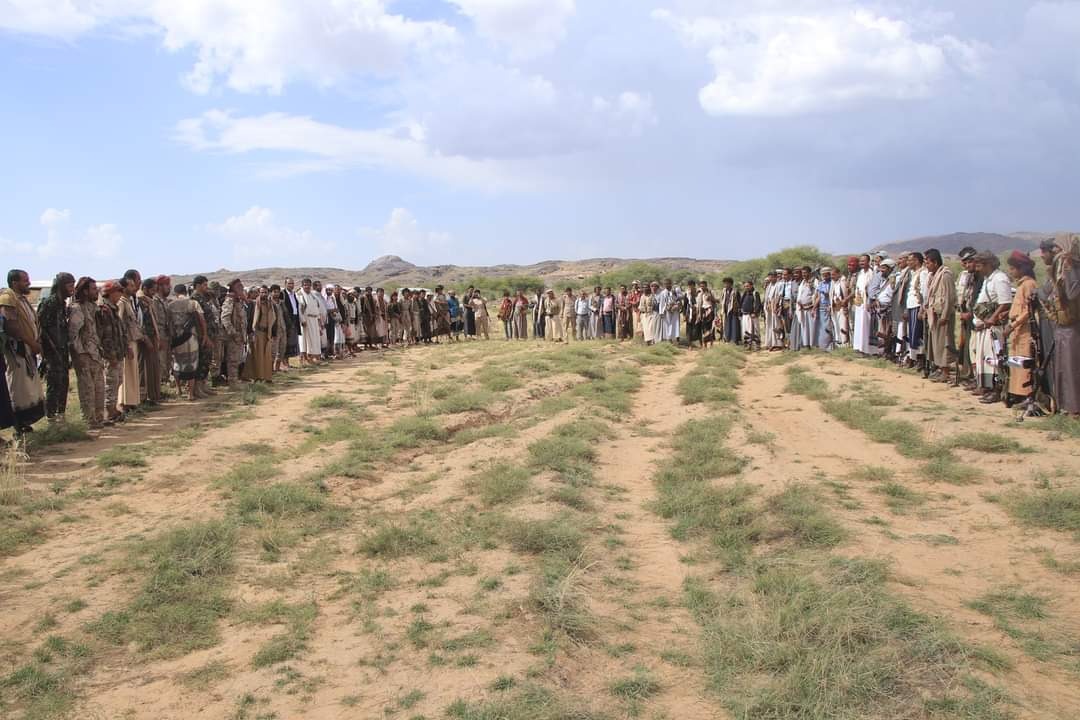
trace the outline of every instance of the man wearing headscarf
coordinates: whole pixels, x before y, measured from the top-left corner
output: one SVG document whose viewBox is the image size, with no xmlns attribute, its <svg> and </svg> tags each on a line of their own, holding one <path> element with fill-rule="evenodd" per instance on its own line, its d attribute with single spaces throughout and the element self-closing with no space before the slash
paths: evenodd
<svg viewBox="0 0 1080 720">
<path fill-rule="evenodd" d="M 162 334 L 162 329 L 154 312 L 154 301 L 157 295 L 156 279 L 147 277 L 136 295 L 136 301 L 141 305 L 143 328 L 142 367 L 143 399 L 150 406 L 156 406 L 161 400 L 161 376 L 160 353 L 163 345 L 168 344 Z"/>
<path fill-rule="evenodd" d="M 0 313 L 3 317 L 3 327 L 5 340 L 1 351 L 5 354 L 6 377 L 14 417 L 12 418 L 16 436 L 32 431 L 32 425 L 45 415 L 45 404 L 38 369 L 37 358 L 41 352 L 41 335 L 36 316 L 27 298 L 30 291 L 30 278 L 26 271 L 12 268 L 7 275 L 8 287 L 0 292 Z"/>
<path fill-rule="evenodd" d="M 954 338 L 956 298 L 955 283 L 951 270 L 943 261 L 940 251 L 936 249 L 928 249 L 925 254 L 925 266 L 930 275 L 925 298 L 924 308 L 926 313 L 925 326 L 926 348 L 925 352 L 926 362 L 933 366 L 934 370 L 930 378 L 936 382 L 950 382 L 950 373 L 955 360 L 955 343 Z"/>
<path fill-rule="evenodd" d="M 853 316 L 852 321 L 852 347 L 857 353 L 865 355 L 876 354 L 876 342 L 872 342 L 873 334 L 877 330 L 872 325 L 872 320 L 870 288 L 872 278 L 874 274 L 870 267 L 870 256 L 865 254 L 859 257 L 859 270 L 856 276 L 852 293 Z"/>
<path fill-rule="evenodd" d="M 1080 234 L 1064 233 L 1042 243 L 1040 247 L 1043 259 L 1048 268 L 1049 284 L 1045 306 L 1047 314 L 1054 326 L 1054 341 L 1051 372 L 1053 390 L 1058 410 L 1074 417 L 1080 417 Z"/>
<path fill-rule="evenodd" d="M 1003 330 L 1013 298 L 1012 285 L 1006 274 L 1000 270 L 1000 262 L 997 256 L 987 250 L 978 254 L 975 259 L 978 272 L 984 279 L 974 310 L 975 371 L 978 383 L 975 393 L 981 395 L 980 403 L 988 404 L 1000 401 L 1001 383 L 1005 378 L 999 367 L 1000 346 L 1004 340 Z"/>
<path fill-rule="evenodd" d="M 956 297 L 960 334 L 957 346 L 958 365 L 955 383 L 967 382 L 972 380 L 971 338 L 973 333 L 973 307 L 981 287 L 981 279 L 975 271 L 975 248 L 965 247 L 959 252 L 959 258 L 963 266 L 963 270 L 958 277 L 956 285 Z"/>
<path fill-rule="evenodd" d="M 99 293 L 95 280 L 89 277 L 81 277 L 76 284 L 69 314 L 68 329 L 71 342 L 71 355 L 75 366 L 79 400 L 84 420 L 90 429 L 102 428 L 104 422 L 105 388 L 105 369 L 102 357 L 100 337 L 97 326 L 97 302 Z"/>
<path fill-rule="evenodd" d="M 95 320 L 103 366 L 104 376 L 105 424 L 109 425 L 124 420 L 119 401 L 119 391 L 129 347 L 125 326 L 119 314 L 124 292 L 124 281 L 108 280 L 103 286 Z"/>
<path fill-rule="evenodd" d="M 160 338 L 158 357 L 159 365 L 159 376 L 162 384 L 169 386 L 171 382 L 173 365 L 172 361 L 171 340 L 174 334 L 171 322 L 172 317 L 168 310 L 172 288 L 171 276 L 165 275 L 159 275 L 155 280 L 155 293 L 151 300 L 151 306 L 154 318 L 159 330 Z"/>
<path fill-rule="evenodd" d="M 67 301 L 74 293 L 75 279 L 70 273 L 60 272 L 55 277 L 49 295 L 40 301 L 37 310 L 37 318 L 41 336 L 42 359 L 45 371 L 46 397 L 46 416 L 50 422 L 64 421 L 69 387 L 70 367 L 70 355 Z"/>
<path fill-rule="evenodd" d="M 223 363 L 225 367 L 229 387 L 236 388 L 239 382 L 239 367 L 246 360 L 248 340 L 248 322 L 245 290 L 240 279 L 236 278 L 229 283 L 226 297 L 221 307 L 221 324 L 225 341 Z"/>
</svg>

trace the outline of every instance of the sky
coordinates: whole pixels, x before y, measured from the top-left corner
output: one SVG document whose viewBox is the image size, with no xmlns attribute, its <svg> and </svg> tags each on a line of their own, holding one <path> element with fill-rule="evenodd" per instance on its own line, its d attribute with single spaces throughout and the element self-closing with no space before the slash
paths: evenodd
<svg viewBox="0 0 1080 720">
<path fill-rule="evenodd" d="M 840 253 L 912 237 L 960 231 L 1048 231 L 1080 227 L 1080 0 L 278 0 L 0 0 L 0 257 L 43 281 L 60 269 L 104 279 L 133 266 L 149 274 L 299 265 L 361 268 L 377 255 L 394 254 L 420 265 L 526 263 L 550 259 L 681 256 L 742 259 L 801 243 Z"/>
</svg>

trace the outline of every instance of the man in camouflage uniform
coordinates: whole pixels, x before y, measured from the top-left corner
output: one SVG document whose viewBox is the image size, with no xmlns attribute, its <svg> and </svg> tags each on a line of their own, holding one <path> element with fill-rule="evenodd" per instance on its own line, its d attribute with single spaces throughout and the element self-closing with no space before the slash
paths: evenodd
<svg viewBox="0 0 1080 720">
<path fill-rule="evenodd" d="M 123 414 L 118 408 L 118 397 L 122 374 L 123 365 L 128 349 L 128 341 L 124 326 L 120 319 L 118 305 L 123 295 L 123 288 L 120 282 L 110 280 L 105 283 L 101 293 L 101 300 L 97 308 L 96 325 L 99 341 L 100 352 L 104 370 L 104 393 L 107 412 L 104 424 L 111 425 L 118 420 L 123 421 Z"/>
<path fill-rule="evenodd" d="M 75 279 L 70 273 L 62 272 L 56 275 L 49 295 L 38 304 L 37 316 L 41 334 L 42 356 L 45 369 L 46 397 L 46 415 L 50 422 L 62 421 L 65 416 L 69 386 L 70 362 L 70 350 L 69 346 L 67 300 L 74 293 Z"/>
<path fill-rule="evenodd" d="M 97 328 L 97 311 L 98 289 L 95 281 L 88 277 L 83 277 L 77 282 L 69 312 L 68 329 L 71 342 L 71 353 L 76 372 L 79 400 L 83 416 L 90 430 L 103 427 L 104 417 L 105 389 L 104 369 L 99 332 Z"/>
<path fill-rule="evenodd" d="M 217 386 L 225 384 L 225 337 L 222 329 L 213 345 L 213 352 L 211 380 L 213 385 Z M 209 283 L 209 291 L 216 300 L 220 322 L 220 309 L 223 304 L 228 290 L 215 280 Z"/>
<path fill-rule="evenodd" d="M 225 340 L 224 359 L 229 388 L 237 387 L 239 380 L 239 366 L 244 362 L 248 339 L 248 330 L 246 300 L 246 294 L 241 281 L 237 278 L 229 283 L 227 294 L 221 308 L 221 324 Z"/>
<path fill-rule="evenodd" d="M 161 379 L 160 352 L 167 343 L 154 312 L 154 299 L 157 293 L 155 278 L 147 278 L 142 282 L 142 286 L 136 297 L 136 301 L 140 304 L 143 335 L 141 358 L 144 401 L 151 406 L 159 404 L 161 400 Z"/>
<path fill-rule="evenodd" d="M 192 283 L 192 298 L 200 305 L 206 325 L 206 342 L 200 342 L 197 375 L 195 389 L 197 397 L 209 397 L 213 394 L 209 386 L 209 378 L 218 376 L 216 348 L 220 345 L 222 337 L 220 310 L 215 293 L 211 291 L 206 276 L 194 276 Z"/>
<path fill-rule="evenodd" d="M 173 334 L 171 324 L 171 316 L 168 312 L 167 308 L 172 287 L 171 278 L 161 274 L 155 279 L 156 291 L 151 300 L 151 309 L 162 340 L 158 354 L 159 374 L 162 386 L 171 386 L 172 366 L 171 349 L 170 345 Z"/>
</svg>

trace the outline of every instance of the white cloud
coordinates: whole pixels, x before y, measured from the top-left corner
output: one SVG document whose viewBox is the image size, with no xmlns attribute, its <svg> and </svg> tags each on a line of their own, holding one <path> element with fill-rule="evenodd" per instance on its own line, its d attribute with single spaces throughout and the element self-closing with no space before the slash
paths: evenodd
<svg viewBox="0 0 1080 720">
<path fill-rule="evenodd" d="M 115 256 L 123 245 L 123 238 L 115 224 L 102 224 L 84 228 L 72 227 L 72 213 L 70 209 L 50 208 L 43 211 L 39 217 L 39 225 L 44 229 L 44 239 L 37 241 L 12 241 L 0 237 L 0 250 L 6 254 L 46 260 L 88 258 L 108 259 Z"/>
<path fill-rule="evenodd" d="M 115 256 L 122 245 L 123 239 L 119 233 L 116 225 L 107 223 L 89 227 L 84 236 L 84 240 L 90 253 L 96 257 L 107 258 Z"/>
<path fill-rule="evenodd" d="M 403 256 L 407 260 L 411 259 L 415 261 L 419 258 L 424 262 L 428 262 L 433 254 L 440 255 L 450 247 L 452 237 L 449 233 L 426 230 L 421 227 L 418 221 L 406 208 L 393 208 L 387 223 L 378 228 L 362 228 L 360 232 L 361 236 L 374 242 L 380 253 Z"/>
<path fill-rule="evenodd" d="M 575 0 L 449 0 L 471 19 L 479 35 L 507 48 L 511 57 L 522 59 L 538 56 L 551 51 L 562 41 L 566 33 L 566 24 L 576 11 Z"/>
<path fill-rule="evenodd" d="M 950 73 L 978 71 L 980 47 L 948 35 L 921 39 L 909 22 L 882 15 L 853 2 L 802 3 L 796 11 L 786 12 L 739 9 L 723 14 L 685 18 L 667 10 L 655 10 L 652 16 L 677 30 L 689 46 L 705 49 L 716 76 L 699 91 L 699 102 L 705 111 L 714 115 L 790 115 L 839 109 L 867 100 L 908 100 L 932 96 Z"/>
<path fill-rule="evenodd" d="M 207 93 L 222 79 L 228 87 L 241 92 L 268 91 L 278 93 L 291 81 L 302 80 L 324 87 L 340 83 L 355 73 L 387 74 L 400 71 L 411 54 L 451 46 L 458 40 L 455 30 L 444 22 L 418 21 L 388 11 L 385 0 L 119 0 L 0 0 L 0 29 L 70 39 L 95 28 L 134 29 L 159 35 L 163 46 L 171 52 L 193 49 L 197 60 L 183 80 L 193 92 Z"/>
<path fill-rule="evenodd" d="M 293 261 L 300 262 L 319 262 L 319 258 L 334 250 L 333 243 L 319 241 L 310 230 L 297 230 L 279 223 L 271 209 L 253 205 L 244 214 L 230 217 L 221 223 L 208 225 L 206 230 L 230 243 L 236 260 L 243 262 L 266 262 L 277 264 Z"/>
<path fill-rule="evenodd" d="M 429 148 L 423 140 L 423 134 L 410 124 L 374 130 L 351 129 L 319 122 L 307 117 L 276 113 L 252 117 L 237 117 L 228 111 L 212 110 L 199 117 L 182 120 L 176 127 L 176 138 L 194 149 L 238 154 L 259 151 L 300 154 L 307 157 L 299 161 L 284 161 L 273 168 L 276 174 L 292 174 L 360 166 L 412 174 L 435 179 L 454 185 L 463 185 L 489 190 L 512 189 L 521 186 L 525 180 L 494 163 L 441 154 Z"/>
<path fill-rule="evenodd" d="M 422 129 L 426 143 L 432 148 L 445 154 L 476 158 L 520 159 L 563 155 L 597 149 L 610 140 L 637 136 L 657 121 L 650 96 L 629 90 L 613 97 L 592 98 L 576 90 L 561 87 L 542 75 L 528 73 L 502 64 L 482 62 L 463 62 L 442 69 L 438 74 L 407 83 L 403 90 L 406 108 L 402 113 Z"/>
<path fill-rule="evenodd" d="M 91 10 L 86 9 L 86 4 L 77 0 L 0 0 L 0 29 L 21 33 L 44 35 L 61 39 L 71 39 L 92 29 L 97 23 L 96 17 Z"/>
</svg>

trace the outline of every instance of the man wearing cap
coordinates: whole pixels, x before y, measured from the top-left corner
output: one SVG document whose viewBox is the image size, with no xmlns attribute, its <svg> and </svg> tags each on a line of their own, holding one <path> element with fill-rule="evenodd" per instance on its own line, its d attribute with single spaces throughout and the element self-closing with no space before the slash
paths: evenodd
<svg viewBox="0 0 1080 720">
<path fill-rule="evenodd" d="M 221 323 L 225 339 L 224 360 L 229 387 L 234 388 L 239 385 L 239 367 L 246 359 L 248 336 L 248 326 L 246 300 L 246 295 L 240 278 L 235 278 L 228 285 L 228 292 L 221 308 Z"/>
<path fill-rule="evenodd" d="M 62 272 L 56 275 L 49 295 L 40 302 L 37 309 L 37 319 L 40 330 L 41 354 L 45 370 L 46 398 L 46 415 L 50 423 L 64 421 L 69 387 L 70 365 L 67 301 L 74 293 L 75 279 L 70 273 Z"/>
<path fill-rule="evenodd" d="M 562 302 L 561 298 L 557 297 L 553 289 L 548 289 L 543 300 L 543 312 L 545 316 L 545 337 L 548 342 L 560 342 L 562 339 L 562 326 L 561 322 Z"/>
<path fill-rule="evenodd" d="M 562 328 L 561 337 L 565 342 L 569 342 L 573 339 L 577 339 L 575 322 L 576 318 L 576 300 L 574 296 L 572 288 L 566 287 L 561 300 L 561 304 L 560 308 Z"/>
<path fill-rule="evenodd" d="M 98 429 L 104 425 L 105 380 L 100 338 L 97 326 L 97 310 L 98 290 L 96 282 L 91 278 L 82 276 L 76 284 L 69 312 L 68 331 L 71 342 L 71 354 L 75 367 L 79 400 L 83 417 L 89 429 Z"/>
<path fill-rule="evenodd" d="M 100 302 L 97 307 L 96 324 L 104 373 L 105 424 L 110 425 L 124 417 L 119 407 L 119 392 L 124 364 L 127 356 L 129 346 L 125 327 L 119 315 L 119 307 L 124 295 L 124 281 L 109 280 L 103 286 Z"/>
</svg>

